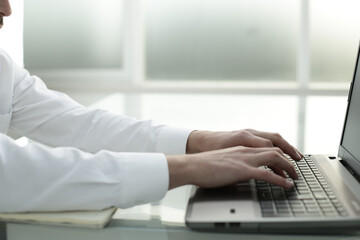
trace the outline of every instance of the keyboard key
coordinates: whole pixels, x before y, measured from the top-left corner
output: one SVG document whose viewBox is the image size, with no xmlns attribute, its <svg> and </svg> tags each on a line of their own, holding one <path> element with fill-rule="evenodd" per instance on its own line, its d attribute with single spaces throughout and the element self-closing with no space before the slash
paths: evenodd
<svg viewBox="0 0 360 240">
<path fill-rule="evenodd" d="M 317 211 L 321 211 L 319 207 L 316 205 L 305 205 L 305 209 L 306 207 L 307 211 L 312 212 Z"/>
<path fill-rule="evenodd" d="M 317 192 L 313 193 L 315 198 L 318 199 L 327 199 L 327 195 L 325 193 L 321 192 Z"/>
<path fill-rule="evenodd" d="M 336 217 L 339 215 L 335 212 L 324 212 L 324 215 L 328 217 Z"/>
<path fill-rule="evenodd" d="M 262 192 L 259 197 L 261 200 L 271 200 L 272 199 L 272 195 L 271 192 Z"/>
<path fill-rule="evenodd" d="M 279 189 L 281 190 L 273 190 L 272 193 L 273 199 L 277 200 L 286 199 L 285 194 L 283 191 L 284 190 Z"/>
<path fill-rule="evenodd" d="M 321 212 L 321 210 L 316 207 L 312 208 L 308 208 L 306 209 L 308 213 L 313 213 L 320 214 Z"/>
<path fill-rule="evenodd" d="M 275 210 L 273 209 L 262 209 L 262 214 L 275 214 Z"/>
<path fill-rule="evenodd" d="M 305 214 L 306 212 L 307 211 L 303 208 L 293 208 L 292 210 L 295 215 L 298 214 Z"/>
<path fill-rule="evenodd" d="M 335 194 L 331 193 L 332 194 L 328 194 L 329 199 L 334 200 L 338 199 L 337 198 Z"/>
<path fill-rule="evenodd" d="M 289 196 L 288 199 L 293 200 L 308 200 L 313 199 L 313 196 L 310 194 L 298 194 L 300 195 Z"/>
<path fill-rule="evenodd" d="M 280 214 L 286 214 L 290 215 L 291 214 L 291 210 L 289 209 L 277 209 L 277 212 Z"/>
<path fill-rule="evenodd" d="M 306 206 L 309 205 L 310 206 L 317 205 L 316 201 L 313 199 L 309 200 L 304 200 L 303 202 Z"/>
<path fill-rule="evenodd" d="M 292 209 L 297 208 L 303 208 L 305 207 L 302 201 L 300 200 L 289 200 L 289 205 Z"/>
<path fill-rule="evenodd" d="M 340 216 L 348 216 L 348 213 L 344 210 L 345 211 L 340 211 L 338 212 Z"/>
<path fill-rule="evenodd" d="M 273 202 L 271 201 L 260 201 L 260 203 L 261 207 L 266 208 L 272 208 L 273 206 Z"/>
<path fill-rule="evenodd" d="M 335 208 L 331 205 L 319 205 L 319 206 L 323 211 L 327 211 L 331 210 L 335 211 Z"/>
</svg>

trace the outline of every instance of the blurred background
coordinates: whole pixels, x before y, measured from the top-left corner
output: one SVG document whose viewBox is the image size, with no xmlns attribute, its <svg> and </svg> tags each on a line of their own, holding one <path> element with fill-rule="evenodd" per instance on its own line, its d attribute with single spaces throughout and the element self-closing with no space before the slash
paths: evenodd
<svg viewBox="0 0 360 240">
<path fill-rule="evenodd" d="M 8 19 L 0 36 L 0 46 L 9 52 L 19 64 L 23 65 L 33 74 L 42 78 L 49 88 L 65 92 L 85 106 L 101 107 L 117 113 L 131 115 L 141 119 L 153 119 L 157 122 L 183 127 L 213 130 L 230 130 L 246 128 L 278 132 L 295 146 L 307 153 L 337 153 L 346 109 L 348 88 L 352 79 L 360 38 L 360 16 L 357 11 L 360 7 L 360 1 L 355 0 L 148 0 L 21 0 L 13 2 L 13 16 Z"/>
</svg>

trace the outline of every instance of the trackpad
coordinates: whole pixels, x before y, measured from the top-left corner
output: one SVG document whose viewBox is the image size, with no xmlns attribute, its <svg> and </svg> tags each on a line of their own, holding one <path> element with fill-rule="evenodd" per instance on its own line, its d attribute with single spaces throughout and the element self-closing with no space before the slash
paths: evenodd
<svg viewBox="0 0 360 240">
<path fill-rule="evenodd" d="M 206 220 L 215 219 L 223 221 L 227 221 L 244 219 L 248 220 L 257 216 L 258 210 L 258 204 L 254 197 L 255 193 L 251 189 L 251 183 L 243 183 L 219 188 L 209 189 L 199 188 L 193 197 L 192 216 L 198 218 L 197 220 Z"/>
</svg>

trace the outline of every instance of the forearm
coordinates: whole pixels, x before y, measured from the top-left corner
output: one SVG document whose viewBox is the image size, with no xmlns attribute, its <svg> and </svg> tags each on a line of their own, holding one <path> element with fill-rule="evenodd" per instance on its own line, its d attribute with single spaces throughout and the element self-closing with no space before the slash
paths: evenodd
<svg viewBox="0 0 360 240">
<path fill-rule="evenodd" d="M 159 153 L 117 153 L 106 151 L 101 151 L 95 154 L 86 153 L 73 148 L 60 148 L 50 149 L 34 144 L 29 144 L 24 147 L 20 147 L 11 139 L 0 133 L 0 190 L 2 194 L 0 201 L 0 212 L 47 211 L 76 210 L 84 210 L 101 209 L 112 206 L 124 208 L 139 204 L 151 202 L 160 200 L 165 194 L 168 188 L 168 172 L 166 159 L 164 155 Z"/>
</svg>

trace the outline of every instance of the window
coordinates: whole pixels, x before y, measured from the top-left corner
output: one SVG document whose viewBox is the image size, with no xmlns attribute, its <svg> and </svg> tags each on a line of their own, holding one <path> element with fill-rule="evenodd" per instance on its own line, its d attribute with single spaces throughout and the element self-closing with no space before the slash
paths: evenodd
<svg viewBox="0 0 360 240">
<path fill-rule="evenodd" d="M 47 68 L 51 69 L 82 68 L 122 68 L 123 64 L 123 52 L 122 1 L 114 0 L 101 1 L 97 0 L 64 0 L 60 1 L 56 0 L 25 0 L 25 39 L 24 43 L 25 53 L 25 64 L 27 68 Z"/>
<path fill-rule="evenodd" d="M 151 0 L 146 2 L 146 15 L 145 19 L 146 33 L 146 79 L 151 80 L 213 80 L 222 81 L 226 80 L 245 81 L 263 80 L 268 81 L 296 81 L 296 59 L 297 39 L 299 20 L 299 1 L 277 0 L 235 0 L 215 1 L 193 0 Z"/>
<path fill-rule="evenodd" d="M 219 94 L 142 94 L 140 98 L 142 110 L 141 117 L 145 119 L 154 119 L 169 125 L 176 126 L 199 129 L 208 129 L 220 131 L 249 128 L 260 129 L 264 131 L 279 132 L 289 141 L 293 143 L 297 143 L 297 128 L 296 124 L 290 124 L 284 125 L 284 122 L 292 123 L 296 123 L 297 119 L 297 98 L 293 96 L 261 95 L 255 95 Z M 284 109 L 288 112 L 284 115 Z M 166 98 L 166 104 L 163 103 Z"/>
<path fill-rule="evenodd" d="M 200 103 L 223 107 L 219 112 L 227 110 L 234 122 L 240 120 L 249 127 L 265 129 L 259 122 L 264 120 L 263 112 L 270 109 L 278 114 L 273 116 L 268 111 L 269 126 L 292 139 L 296 138 L 295 144 L 302 150 L 313 149 L 314 134 L 320 134 L 316 121 L 326 122 L 320 113 L 313 118 L 314 107 L 330 99 L 336 102 L 335 115 L 343 115 L 348 87 L 353 75 L 356 54 L 360 38 L 360 16 L 356 11 L 360 6 L 359 0 L 216 0 L 212 1 L 198 0 L 76 0 L 26 0 L 25 5 L 25 66 L 44 79 L 49 87 L 63 91 L 91 91 L 99 93 L 125 92 L 123 109 L 126 113 L 141 118 L 163 119 L 162 112 L 170 116 L 167 122 L 176 125 L 184 106 L 197 110 Z M 183 119 L 183 123 L 191 125 L 189 121 L 198 124 L 213 113 L 211 107 L 203 107 L 195 119 Z M 218 130 L 219 113 L 207 126 Z M 256 98 L 265 101 L 263 107 L 256 103 Z M 255 108 L 254 112 L 240 101 L 244 101 Z M 239 117 L 241 112 L 249 112 L 248 118 Z M 228 111 L 236 104 L 239 109 L 232 113 Z M 282 112 L 291 116 L 276 118 Z M 165 110 L 157 113 L 156 108 Z M 337 126 L 334 135 L 340 131 Z M 292 107 L 284 107 L 288 102 Z M 234 126 L 227 122 L 226 126 Z"/>
<path fill-rule="evenodd" d="M 305 144 L 304 148 L 308 153 L 325 154 L 332 154 L 336 155 L 340 142 L 342 130 L 344 123 L 344 119 L 346 111 L 347 101 L 347 97 L 339 96 L 328 96 L 324 97 L 316 96 L 307 97 L 307 111 L 305 125 L 306 123 L 305 140 Z"/>
<path fill-rule="evenodd" d="M 310 2 L 310 13 L 311 59 L 311 81 L 318 82 L 347 82 L 351 81 L 353 74 L 356 56 L 356 52 L 358 48 L 360 39 L 360 33 L 359 29 L 360 23 L 360 15 L 357 13 L 360 8 L 360 1 L 356 0 L 314 0 Z"/>
<path fill-rule="evenodd" d="M 356 27 L 360 25 L 360 16 L 356 11 L 360 6 L 358 0 L 229 0 L 222 1 L 186 0 L 150 0 L 108 0 L 104 1 L 92 0 L 63 1 L 53 0 L 26 0 L 25 5 L 24 45 L 25 51 L 25 66 L 39 74 L 47 73 L 50 84 L 58 81 L 57 75 L 70 71 L 90 70 L 88 74 L 81 72 L 82 78 L 93 79 L 103 83 L 107 80 L 135 85 L 154 82 L 158 80 L 167 82 L 184 81 L 209 81 L 218 83 L 226 81 L 237 82 L 282 82 L 299 83 L 303 86 L 311 82 L 349 82 L 351 78 L 360 34 Z M 92 77 L 95 69 L 108 76 L 100 79 Z M 70 84 L 77 84 L 69 80 Z"/>
</svg>

